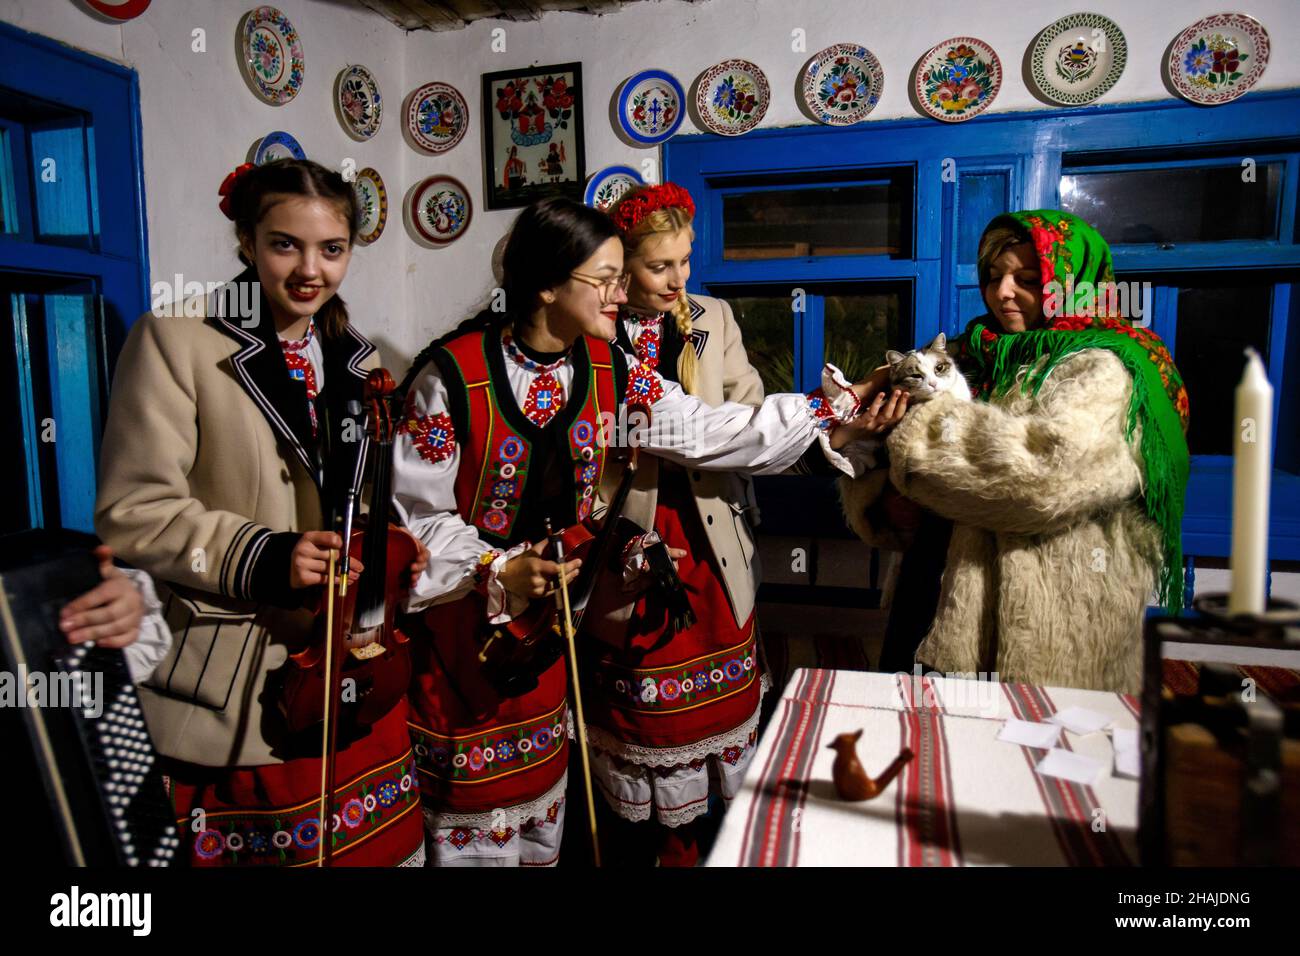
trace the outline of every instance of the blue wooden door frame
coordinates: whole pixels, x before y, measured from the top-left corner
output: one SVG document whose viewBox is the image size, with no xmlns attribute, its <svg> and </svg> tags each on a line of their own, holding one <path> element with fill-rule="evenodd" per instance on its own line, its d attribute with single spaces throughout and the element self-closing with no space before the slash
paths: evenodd
<svg viewBox="0 0 1300 956">
<path fill-rule="evenodd" d="M 135 71 L 5 24 L 0 24 L 0 85 L 90 119 L 85 135 L 87 180 L 92 186 L 88 219 L 97 225 L 84 247 L 38 242 L 28 221 L 18 233 L 0 235 L 0 271 L 41 276 L 89 277 L 98 295 L 82 312 L 69 312 L 72 302 L 51 301 L 58 350 L 50 360 L 59 416 L 56 433 L 69 441 L 57 441 L 60 505 L 66 526 L 88 530 L 95 489 L 95 447 L 103 413 L 101 400 L 126 330 L 149 305 L 148 249 L 142 155 L 142 132 L 138 77 Z M 33 166 L 15 170 L 15 189 L 27 198 L 41 171 Z M 104 354 L 92 355 L 85 351 L 102 338 Z M 85 324 L 101 324 L 102 335 Z"/>
</svg>

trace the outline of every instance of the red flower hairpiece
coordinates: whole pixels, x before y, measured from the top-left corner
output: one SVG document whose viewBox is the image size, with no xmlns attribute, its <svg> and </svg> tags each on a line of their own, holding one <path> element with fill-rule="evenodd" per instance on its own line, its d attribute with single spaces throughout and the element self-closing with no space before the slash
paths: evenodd
<svg viewBox="0 0 1300 956">
<path fill-rule="evenodd" d="M 219 207 L 223 214 L 229 219 L 233 221 L 235 217 L 231 203 L 231 195 L 237 181 L 243 176 L 256 167 L 251 163 L 244 163 L 237 167 L 230 173 L 226 177 L 219 189 L 219 194 L 222 198 Z"/>
<path fill-rule="evenodd" d="M 669 182 L 663 184 L 634 190 L 622 198 L 612 210 L 612 216 L 621 233 L 627 236 L 648 215 L 657 210 L 670 207 L 682 208 L 689 217 L 693 218 L 695 211 L 695 205 L 688 191 L 673 183 Z"/>
</svg>

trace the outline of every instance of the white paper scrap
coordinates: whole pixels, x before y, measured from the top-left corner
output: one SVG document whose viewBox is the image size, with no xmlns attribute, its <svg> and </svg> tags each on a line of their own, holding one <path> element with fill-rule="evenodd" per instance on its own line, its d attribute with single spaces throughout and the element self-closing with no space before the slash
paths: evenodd
<svg viewBox="0 0 1300 956">
<path fill-rule="evenodd" d="M 1136 778 L 1140 777 L 1140 752 L 1138 731 L 1136 729 L 1116 728 L 1112 731 L 1115 756 L 1115 772 L 1121 775 Z"/>
<path fill-rule="evenodd" d="M 1102 762 L 1086 755 L 1062 749 L 1052 749 L 1037 765 L 1038 772 L 1045 776 L 1055 777 L 1086 785 L 1094 784 L 1105 768 Z"/>
<path fill-rule="evenodd" d="M 1012 718 L 1005 722 L 998 735 L 998 740 L 1029 747 L 1044 749 L 1050 749 L 1057 744 L 1062 729 L 1060 725 L 1026 721 Z"/>
<path fill-rule="evenodd" d="M 1073 733 L 1084 735 L 1096 732 L 1101 730 L 1111 723 L 1111 717 L 1083 707 L 1075 706 L 1061 711 L 1047 718 L 1049 722 L 1059 724 Z"/>
</svg>

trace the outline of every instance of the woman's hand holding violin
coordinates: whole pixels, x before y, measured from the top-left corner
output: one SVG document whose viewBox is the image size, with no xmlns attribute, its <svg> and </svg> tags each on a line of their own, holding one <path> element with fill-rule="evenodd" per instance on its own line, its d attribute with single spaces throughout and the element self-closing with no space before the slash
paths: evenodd
<svg viewBox="0 0 1300 956">
<path fill-rule="evenodd" d="M 548 542 L 544 539 L 528 550 L 508 561 L 498 577 L 500 584 L 508 591 L 518 596 L 532 599 L 545 596 L 557 581 L 561 570 L 561 564 L 541 557 Z M 582 563 L 581 559 L 572 559 L 563 566 L 566 580 L 571 582 Z"/>
<path fill-rule="evenodd" d="M 290 583 L 291 588 L 304 588 L 324 583 L 328 570 L 328 562 L 331 551 L 339 551 L 342 545 L 341 536 L 335 532 L 312 531 L 303 533 L 291 554 Z M 355 583 L 365 566 L 355 558 L 350 558 L 349 583 Z M 424 558 L 427 564 L 427 551 Z"/>
</svg>

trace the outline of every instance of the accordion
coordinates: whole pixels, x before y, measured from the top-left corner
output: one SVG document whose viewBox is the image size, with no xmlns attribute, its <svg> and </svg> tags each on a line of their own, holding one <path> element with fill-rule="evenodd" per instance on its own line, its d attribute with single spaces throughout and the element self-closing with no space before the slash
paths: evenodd
<svg viewBox="0 0 1300 956">
<path fill-rule="evenodd" d="M 17 743 L 13 778 L 32 805 L 43 792 L 49 811 L 36 813 L 25 840 L 33 854 L 56 860 L 60 850 L 67 863 L 80 866 L 168 866 L 180 848 L 173 811 L 123 652 L 87 644 L 68 645 L 57 623 L 62 606 L 102 582 L 91 550 L 97 543 L 92 537 L 66 532 L 33 532 L 5 539 L 15 559 L 0 568 L 0 648 L 6 683 L 3 732 L 11 750 Z"/>
</svg>

